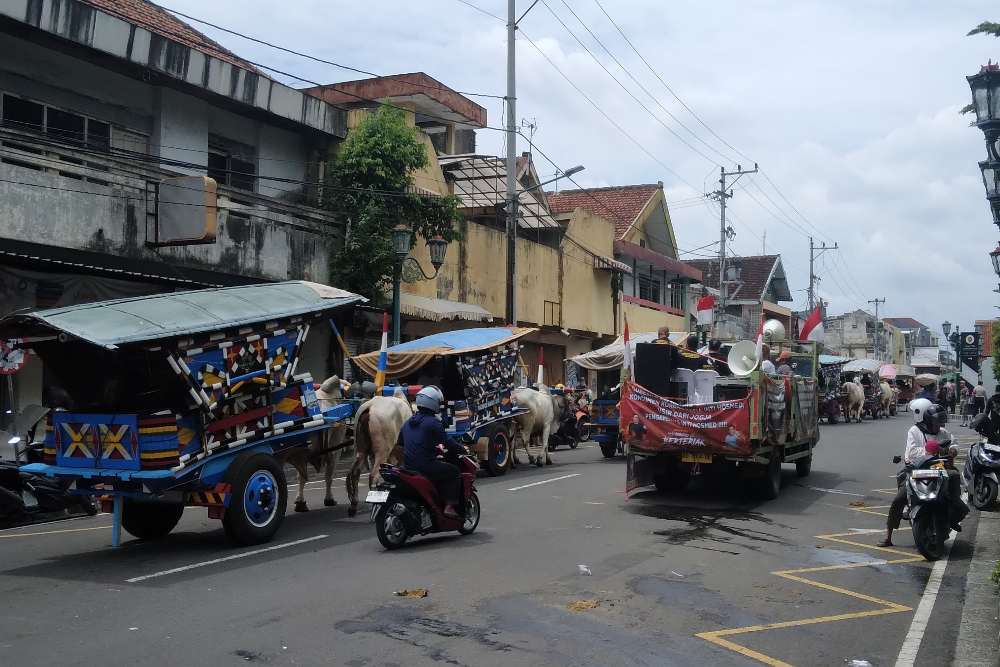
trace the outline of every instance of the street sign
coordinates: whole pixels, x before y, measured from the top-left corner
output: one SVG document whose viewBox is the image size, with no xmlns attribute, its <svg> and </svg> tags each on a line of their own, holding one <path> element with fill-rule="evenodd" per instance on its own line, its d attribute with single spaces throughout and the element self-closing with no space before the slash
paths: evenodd
<svg viewBox="0 0 1000 667">
<path fill-rule="evenodd" d="M 978 373 L 980 370 L 980 358 L 981 344 L 979 332 L 963 332 L 959 335 L 957 354 L 962 364 L 969 367 L 974 371 Z"/>
</svg>

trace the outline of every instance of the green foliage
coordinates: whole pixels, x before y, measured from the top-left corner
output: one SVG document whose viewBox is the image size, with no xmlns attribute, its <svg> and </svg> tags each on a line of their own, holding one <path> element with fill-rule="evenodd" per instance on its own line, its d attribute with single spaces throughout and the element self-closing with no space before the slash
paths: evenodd
<svg viewBox="0 0 1000 667">
<path fill-rule="evenodd" d="M 967 36 L 971 36 L 979 34 L 985 34 L 1000 38 L 1000 23 L 984 21 L 967 33 Z"/>
<path fill-rule="evenodd" d="M 997 561 L 991 574 L 991 580 L 996 586 L 1000 587 L 1000 561 Z"/>
<path fill-rule="evenodd" d="M 959 110 L 960 115 L 963 115 L 974 112 L 974 105 L 970 103 L 965 106 Z"/>
<path fill-rule="evenodd" d="M 994 320 L 991 331 L 993 356 L 992 362 L 993 366 L 994 377 L 1000 379 L 1000 320 Z"/>
<path fill-rule="evenodd" d="M 333 251 L 331 258 L 330 283 L 379 301 L 390 284 L 395 260 L 391 237 L 392 228 L 401 223 L 407 224 L 417 236 L 426 239 L 438 235 L 450 242 L 457 237 L 454 223 L 459 220 L 458 201 L 454 196 L 442 197 L 412 194 L 413 172 L 427 166 L 427 153 L 414 128 L 408 126 L 403 111 L 383 106 L 363 119 L 342 144 L 330 171 L 325 189 L 324 206 L 346 224 L 348 231 L 344 245 Z"/>
</svg>

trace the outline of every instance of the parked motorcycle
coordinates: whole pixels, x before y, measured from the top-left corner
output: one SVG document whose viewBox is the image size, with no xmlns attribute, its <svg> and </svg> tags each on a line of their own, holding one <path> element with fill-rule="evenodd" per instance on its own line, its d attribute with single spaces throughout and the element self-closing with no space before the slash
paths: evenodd
<svg viewBox="0 0 1000 667">
<path fill-rule="evenodd" d="M 915 545 L 922 556 L 929 561 L 936 561 L 944 555 L 946 541 L 950 534 L 949 516 L 950 504 L 947 465 L 949 458 L 935 456 L 924 462 L 918 467 L 909 471 L 905 481 L 907 493 L 909 519 Z M 899 463 L 900 457 L 893 458 L 893 463 Z"/>
<path fill-rule="evenodd" d="M 973 445 L 969 450 L 962 473 L 963 484 L 973 505 L 980 510 L 987 509 L 997 500 L 1000 487 L 998 480 L 998 471 L 1000 471 L 1000 446 L 990 443 L 987 438 L 982 438 L 981 442 Z"/>
<path fill-rule="evenodd" d="M 463 496 L 458 519 L 443 515 L 444 505 L 433 482 L 420 474 L 395 465 L 383 464 L 380 469 L 383 480 L 376 488 L 368 492 L 366 502 L 372 505 L 371 520 L 375 523 L 377 536 L 384 549 L 391 550 L 401 547 L 412 536 L 441 532 L 457 531 L 465 536 L 474 532 L 480 520 L 480 503 L 474 484 L 479 466 L 471 456 L 463 455 L 451 462 L 457 464 L 461 473 Z"/>
<path fill-rule="evenodd" d="M 549 451 L 555 451 L 560 445 L 567 445 L 573 450 L 582 442 L 588 442 L 591 438 L 591 430 L 589 410 L 579 408 L 574 412 L 563 417 L 556 432 L 550 434 L 548 445 Z"/>
</svg>

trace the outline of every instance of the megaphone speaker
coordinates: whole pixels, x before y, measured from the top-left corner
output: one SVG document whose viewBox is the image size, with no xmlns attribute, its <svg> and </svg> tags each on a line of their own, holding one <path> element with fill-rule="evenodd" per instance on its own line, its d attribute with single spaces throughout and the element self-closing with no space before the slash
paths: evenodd
<svg viewBox="0 0 1000 667">
<path fill-rule="evenodd" d="M 760 361 L 756 355 L 756 346 L 754 342 L 750 341 L 740 341 L 733 345 L 730 350 L 727 357 L 727 363 L 734 376 L 745 376 L 756 370 Z"/>
</svg>

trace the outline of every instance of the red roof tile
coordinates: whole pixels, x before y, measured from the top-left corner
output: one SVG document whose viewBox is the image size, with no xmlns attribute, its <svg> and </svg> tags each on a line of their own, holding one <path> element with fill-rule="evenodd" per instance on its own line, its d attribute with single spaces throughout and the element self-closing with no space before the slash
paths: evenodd
<svg viewBox="0 0 1000 667">
<path fill-rule="evenodd" d="M 216 42 L 160 7 L 144 0 L 81 0 L 86 4 L 176 42 L 253 72 L 260 72 L 256 68 Z"/>
<path fill-rule="evenodd" d="M 599 188 L 590 188 L 546 193 L 552 214 L 569 213 L 579 207 L 587 209 L 595 214 L 606 218 L 614 222 L 616 230 L 616 239 L 621 240 L 648 202 L 662 186 L 658 184 L 644 184 Z"/>
<path fill-rule="evenodd" d="M 764 255 L 727 259 L 727 266 L 735 266 L 741 269 L 741 278 L 742 286 L 733 299 L 760 299 L 763 295 L 768 286 L 767 282 L 777 262 L 781 260 L 779 255 Z M 709 287 L 718 289 L 719 284 L 719 263 L 717 259 L 705 259 L 703 260 L 684 260 L 688 264 L 701 271 L 703 275 L 703 284 Z M 787 294 L 782 294 L 779 285 L 777 300 L 791 301 L 791 297 L 786 284 L 783 289 Z"/>
<path fill-rule="evenodd" d="M 908 329 L 927 328 L 926 326 L 913 318 L 909 317 L 893 317 L 891 318 L 883 318 L 883 321 L 888 323 L 897 328 L 902 329 Z"/>
</svg>

